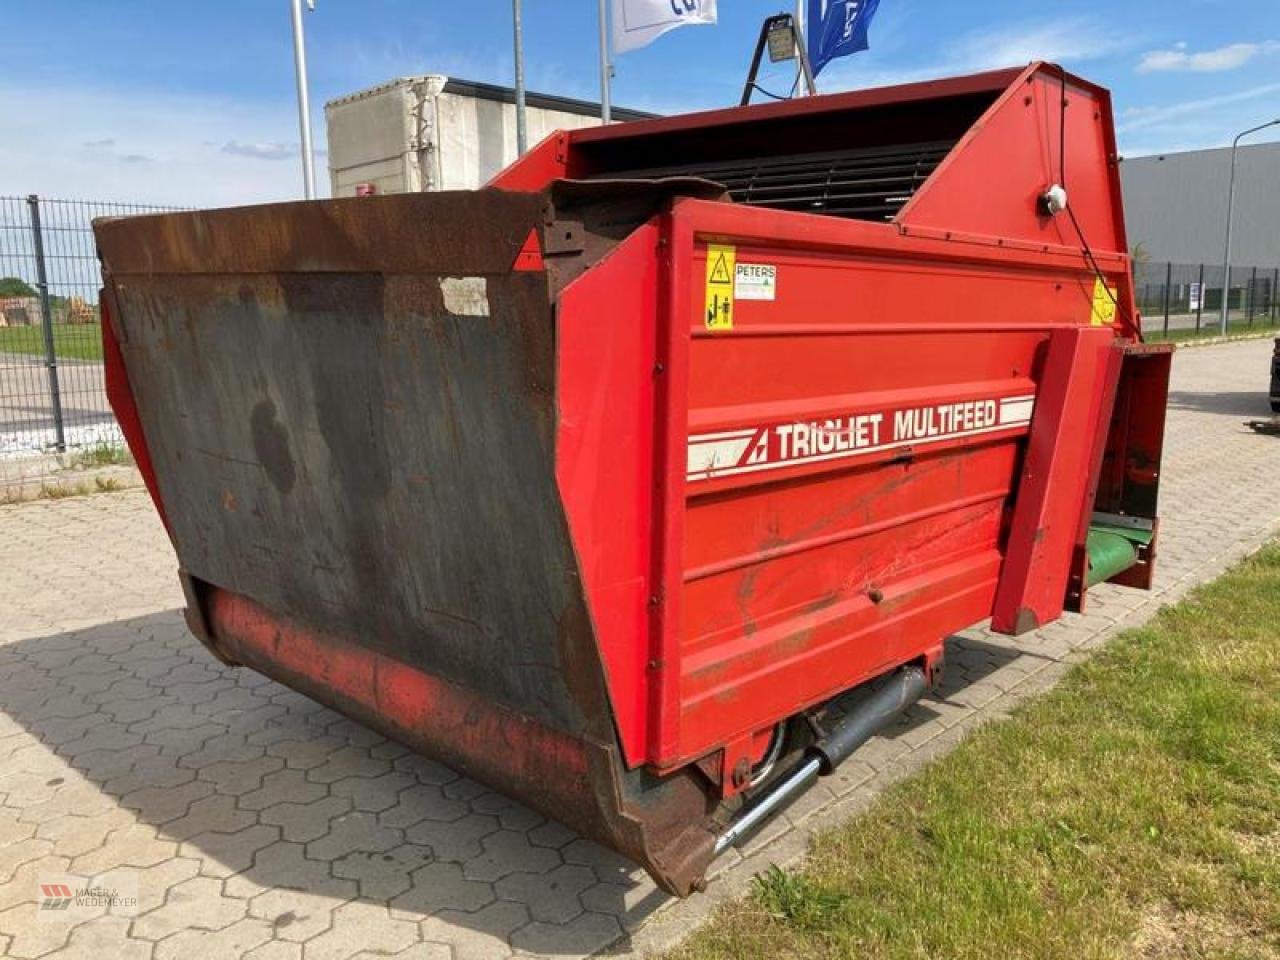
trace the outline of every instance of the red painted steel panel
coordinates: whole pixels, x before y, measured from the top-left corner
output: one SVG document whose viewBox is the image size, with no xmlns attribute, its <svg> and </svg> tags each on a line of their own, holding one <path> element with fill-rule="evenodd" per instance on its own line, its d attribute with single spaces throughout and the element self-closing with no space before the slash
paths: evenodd
<svg viewBox="0 0 1280 960">
<path fill-rule="evenodd" d="M 659 662 L 663 678 L 677 670 L 681 694 L 675 718 L 668 707 L 658 722 L 678 732 L 648 759 L 662 767 L 675 766 L 926 651 L 948 632 L 989 615 L 1003 548 L 1002 525 L 1016 485 L 1016 465 L 1038 383 L 1042 348 L 1051 333 L 1089 324 L 1091 305 L 1078 291 L 1088 268 L 1059 249 L 1013 250 L 898 235 L 891 227 L 681 200 L 674 230 L 694 235 L 683 300 L 672 316 L 687 318 L 687 425 L 690 461 L 703 436 L 758 436 L 768 425 L 966 401 L 1027 398 L 1024 420 L 976 435 L 936 438 L 770 469 L 701 476 L 687 464 L 687 506 L 675 520 L 684 527 L 678 661 L 669 653 Z M 707 332 L 702 313 L 707 249 L 701 238 L 735 245 L 738 261 L 763 262 L 778 268 L 774 300 L 737 302 L 733 331 Z"/>
<path fill-rule="evenodd" d="M 705 332 L 701 284 L 692 283 L 684 309 L 690 336 L 688 390 L 689 445 L 680 654 L 680 735 L 677 748 L 655 762 L 675 766 L 735 736 L 745 735 L 934 648 L 945 634 L 988 615 L 1000 564 L 1002 523 L 1035 393 L 1036 355 L 1052 329 L 1089 322 L 1088 306 L 1066 292 L 1080 268 L 1027 272 L 1004 250 L 981 254 L 922 238 L 901 240 L 891 228 L 756 210 L 752 226 L 773 219 L 772 243 L 735 244 L 738 262 L 760 262 L 777 267 L 774 300 L 738 302 L 732 331 Z M 790 434 L 805 422 L 854 423 L 860 415 L 875 419 L 878 445 L 827 452 L 770 468 L 768 463 L 703 470 L 698 459 L 704 447 L 730 445 L 739 459 L 772 427 Z M 994 414 L 1007 399 L 1021 412 L 1014 421 L 970 423 L 970 432 L 894 438 L 898 413 L 986 403 Z M 729 244 L 737 239 L 722 205 L 681 204 L 694 217 L 695 233 Z M 868 234 L 894 237 L 894 252 L 863 247 Z M 696 244 L 691 276 L 707 275 L 706 247 Z"/>
<path fill-rule="evenodd" d="M 567 151 L 567 134 L 561 130 L 549 135 L 510 165 L 494 176 L 486 186 L 511 191 L 536 191 L 545 187 L 553 180 L 574 175 L 570 168 Z"/>
<path fill-rule="evenodd" d="M 1088 327 L 1055 332 L 1050 339 L 1014 512 L 1000 588 L 992 612 L 992 629 L 1017 635 L 1056 619 L 1062 612 L 1081 510 L 1092 508 L 1085 501 L 1095 437 L 1091 428 L 1096 422 L 1093 398 L 1102 387 L 1114 333 L 1109 327 Z"/>
<path fill-rule="evenodd" d="M 1061 78 L 1043 69 L 1033 69 L 1006 91 L 951 152 L 898 215 L 899 221 L 909 226 L 928 226 L 1002 238 L 1079 247 L 1079 239 L 1067 215 L 1045 216 L 1037 211 L 1037 198 L 1049 185 L 1066 182 L 1070 206 L 1094 250 L 1124 253 L 1120 214 L 1113 206 L 1109 185 L 1117 167 L 1107 140 L 1110 107 L 1104 92 L 1067 82 L 1066 91 L 1067 108 L 1063 111 Z M 1065 159 L 1059 157 L 1059 145 L 1065 142 Z M 1065 124 L 1065 141 L 1060 137 L 1060 123 Z M 998 183 L 993 183 L 993 171 L 999 170 Z"/>
<path fill-rule="evenodd" d="M 113 297 L 105 287 L 100 293 L 101 324 L 104 358 L 104 383 L 106 396 L 157 511 L 167 530 L 169 525 L 137 407 L 132 391 L 113 320 Z"/>
<path fill-rule="evenodd" d="M 591 615 L 605 663 L 615 722 L 627 762 L 642 762 L 650 719 L 647 682 L 652 549 L 655 391 L 658 301 L 658 227 L 651 222 L 636 230 L 599 265 L 568 286 L 561 295 L 557 311 L 558 352 L 557 363 L 557 477 L 583 576 L 591 601 Z"/>
<path fill-rule="evenodd" d="M 677 202 L 671 215 L 663 218 L 660 292 L 663 304 L 659 322 L 658 359 L 661 369 L 655 430 L 657 451 L 655 476 L 656 510 L 653 551 L 650 696 L 654 716 L 647 759 L 656 763 L 678 752 L 681 722 L 680 697 L 680 627 L 683 599 L 685 490 L 688 432 L 689 339 L 683 324 L 677 321 L 689 299 L 689 291 L 693 285 L 694 233 L 685 202 Z"/>
</svg>

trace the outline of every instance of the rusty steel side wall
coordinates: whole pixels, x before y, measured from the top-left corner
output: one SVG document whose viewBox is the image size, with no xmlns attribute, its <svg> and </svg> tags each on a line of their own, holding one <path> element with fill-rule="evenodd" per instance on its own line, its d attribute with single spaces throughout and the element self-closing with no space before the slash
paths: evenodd
<svg viewBox="0 0 1280 960">
<path fill-rule="evenodd" d="M 472 196 L 456 196 L 274 207 L 105 224 L 99 235 L 114 291 L 121 346 L 180 562 L 192 577 L 257 601 L 274 612 L 325 631 L 355 637 L 377 651 L 457 682 L 573 735 L 612 737 L 597 664 L 574 651 L 594 645 L 553 475 L 554 347 L 545 274 L 509 271 L 521 242 L 538 220 L 541 204 L 536 195 Z M 145 271 L 129 257 L 151 250 Z M 369 242 L 366 263 L 351 252 Z"/>
</svg>

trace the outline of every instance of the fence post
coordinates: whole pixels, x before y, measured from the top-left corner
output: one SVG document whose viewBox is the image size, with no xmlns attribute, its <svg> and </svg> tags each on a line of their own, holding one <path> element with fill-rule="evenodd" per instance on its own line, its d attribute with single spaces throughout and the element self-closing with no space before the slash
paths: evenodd
<svg viewBox="0 0 1280 960">
<path fill-rule="evenodd" d="M 1163 334 L 1167 338 L 1169 330 L 1171 291 L 1172 263 L 1171 261 L 1166 264 L 1166 274 L 1164 286 L 1163 311 Z"/>
<path fill-rule="evenodd" d="M 1257 266 L 1255 265 L 1252 269 L 1249 285 L 1248 294 L 1247 323 L 1248 327 L 1252 328 L 1256 294 Z"/>
<path fill-rule="evenodd" d="M 1280 284 L 1280 267 L 1273 268 L 1273 275 L 1269 300 L 1269 311 L 1272 325 L 1275 325 L 1277 318 L 1277 307 L 1280 306 L 1280 299 L 1277 298 L 1277 289 Z"/>
<path fill-rule="evenodd" d="M 1201 331 L 1201 316 L 1205 297 L 1204 276 L 1204 265 L 1202 262 L 1199 266 L 1197 287 L 1198 291 L 1196 314 L 1195 329 L 1197 334 Z"/>
<path fill-rule="evenodd" d="M 37 272 L 37 288 L 39 295 L 42 318 L 43 335 L 51 405 L 55 427 L 56 449 L 61 453 L 67 450 L 53 327 L 53 320 L 44 249 L 38 195 L 32 194 L 27 197 L 32 235 L 33 249 Z"/>
</svg>

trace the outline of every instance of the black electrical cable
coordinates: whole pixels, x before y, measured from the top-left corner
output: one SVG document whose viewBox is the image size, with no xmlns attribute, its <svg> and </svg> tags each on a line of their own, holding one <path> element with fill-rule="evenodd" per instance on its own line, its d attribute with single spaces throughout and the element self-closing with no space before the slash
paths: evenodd
<svg viewBox="0 0 1280 960">
<path fill-rule="evenodd" d="M 1065 136 L 1066 92 L 1065 70 L 1059 65 L 1060 81 L 1060 112 L 1059 147 L 1059 163 L 1060 185 L 1066 191 L 1065 157 Z"/>
<path fill-rule="evenodd" d="M 1065 208 L 1071 223 L 1079 239 L 1083 254 L 1105 293 L 1123 317 L 1124 310 L 1106 280 L 1102 270 L 1098 264 L 1084 233 L 1070 204 L 1068 194 L 1068 202 Z M 1060 82 L 1059 129 L 1059 183 L 1065 194 L 1067 187 L 1067 182 L 1065 166 L 1065 121 L 1067 105 L 1065 69 L 1060 65 L 1055 65 L 1059 71 Z M 1132 326 L 1138 328 L 1135 322 Z"/>
<path fill-rule="evenodd" d="M 764 88 L 757 83 L 753 81 L 748 86 L 774 100 L 783 101 L 790 99 L 790 96 L 780 96 Z"/>
</svg>

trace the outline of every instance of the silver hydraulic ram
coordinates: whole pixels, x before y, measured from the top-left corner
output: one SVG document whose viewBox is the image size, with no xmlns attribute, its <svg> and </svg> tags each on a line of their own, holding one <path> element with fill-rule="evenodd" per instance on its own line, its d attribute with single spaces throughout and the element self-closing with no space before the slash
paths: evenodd
<svg viewBox="0 0 1280 960">
<path fill-rule="evenodd" d="M 748 836 L 819 777 L 829 775 L 883 726 L 920 698 L 929 685 L 923 668 L 911 664 L 893 674 L 888 681 L 848 714 L 825 736 L 807 749 L 803 758 L 788 772 L 780 776 L 772 788 L 749 803 L 717 840 L 714 849 L 718 855 Z"/>
</svg>

